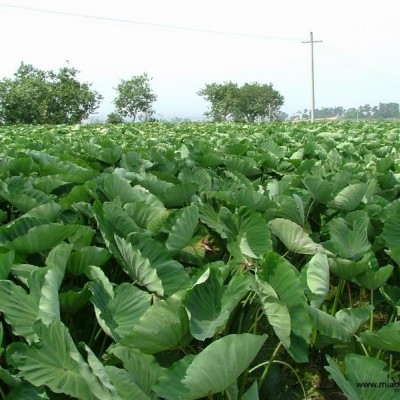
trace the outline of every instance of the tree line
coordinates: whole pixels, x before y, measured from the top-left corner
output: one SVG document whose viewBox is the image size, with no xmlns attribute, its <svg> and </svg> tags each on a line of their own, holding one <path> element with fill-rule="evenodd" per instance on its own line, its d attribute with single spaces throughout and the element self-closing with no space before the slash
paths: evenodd
<svg viewBox="0 0 400 400">
<path fill-rule="evenodd" d="M 75 124 L 83 121 L 96 112 L 103 98 L 101 94 L 92 89 L 92 83 L 78 81 L 79 71 L 68 64 L 57 71 L 43 71 L 29 64 L 21 64 L 12 78 L 3 78 L 0 82 L 0 124 L 8 125 L 15 124 Z M 213 121 L 237 121 L 244 122 L 309 119 L 310 113 L 308 109 L 299 111 L 290 117 L 281 111 L 285 99 L 271 84 L 247 83 L 240 85 L 231 81 L 222 83 L 208 83 L 196 93 L 210 104 L 204 116 Z M 107 123 L 121 123 L 127 118 L 134 122 L 138 119 L 146 121 L 154 120 L 155 111 L 152 104 L 158 99 L 151 86 L 151 77 L 144 73 L 126 80 L 122 79 L 115 89 L 117 94 L 114 100 L 115 110 L 108 115 Z M 316 118 L 380 119 L 389 118 L 400 118 L 399 103 L 380 103 L 379 106 L 364 105 L 357 108 L 345 109 L 341 107 L 324 108 L 315 110 Z"/>
<path fill-rule="evenodd" d="M 61 68 L 57 71 L 43 71 L 30 64 L 22 63 L 12 78 L 3 78 L 0 82 L 0 124 L 75 124 L 80 122 L 96 112 L 103 98 L 101 94 L 91 88 L 92 84 L 87 82 L 79 82 L 78 77 L 79 71 L 68 65 Z M 271 84 L 247 83 L 241 86 L 232 82 L 227 82 L 220 84 L 214 83 L 208 84 L 197 93 L 210 103 L 209 110 L 204 114 L 213 121 L 222 121 L 227 120 L 252 122 L 262 119 L 272 120 L 280 117 L 280 108 L 283 104 L 283 97 Z M 122 79 L 115 89 L 117 94 L 114 100 L 115 110 L 107 116 L 107 122 L 114 123 L 122 122 L 127 118 L 134 122 L 138 119 L 147 121 L 152 120 L 155 113 L 153 103 L 158 99 L 151 86 L 151 77 L 145 74 L 133 76 L 127 80 Z"/>
<path fill-rule="evenodd" d="M 315 119 L 337 119 L 364 120 L 396 119 L 400 119 L 400 105 L 397 103 L 379 103 L 379 105 L 372 106 L 368 104 L 356 108 L 354 107 L 346 109 L 342 107 L 333 107 L 317 109 L 315 111 Z M 301 120 L 310 118 L 310 110 L 304 109 L 303 111 L 299 111 L 291 116 L 289 120 Z"/>
</svg>

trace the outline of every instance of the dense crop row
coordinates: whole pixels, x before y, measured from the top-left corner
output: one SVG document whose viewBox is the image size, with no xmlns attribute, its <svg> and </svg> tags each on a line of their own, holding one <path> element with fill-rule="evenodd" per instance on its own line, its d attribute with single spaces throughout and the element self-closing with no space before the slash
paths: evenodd
<svg viewBox="0 0 400 400">
<path fill-rule="evenodd" d="M 400 323 L 396 321 L 400 308 L 400 205 L 399 196 L 400 125 L 387 123 L 339 124 L 271 125 L 199 124 L 1 128 L 0 133 L 0 228 L 1 396 L 8 399 L 60 399 L 69 396 L 80 399 L 215 399 L 316 398 L 317 389 L 332 378 L 349 399 L 395 399 L 399 395 L 388 383 L 396 383 L 400 348 Z M 386 382 L 386 388 L 361 387 L 359 383 Z"/>
</svg>

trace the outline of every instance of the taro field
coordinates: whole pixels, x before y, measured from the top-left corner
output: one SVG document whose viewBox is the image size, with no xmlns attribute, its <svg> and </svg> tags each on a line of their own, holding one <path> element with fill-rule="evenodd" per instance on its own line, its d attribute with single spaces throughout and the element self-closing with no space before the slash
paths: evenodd
<svg viewBox="0 0 400 400">
<path fill-rule="evenodd" d="M 400 197 L 400 125 L 396 123 L 337 123 L 252 125 L 207 123 L 95 125 L 44 127 L 0 127 L 0 397 L 9 400 L 62 399 L 103 400 L 205 400 L 311 399 L 390 400 L 400 398 Z"/>
</svg>

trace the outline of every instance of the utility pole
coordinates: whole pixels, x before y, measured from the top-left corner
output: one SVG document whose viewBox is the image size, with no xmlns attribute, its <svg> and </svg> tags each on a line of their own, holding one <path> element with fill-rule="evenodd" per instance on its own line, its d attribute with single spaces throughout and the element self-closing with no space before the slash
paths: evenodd
<svg viewBox="0 0 400 400">
<path fill-rule="evenodd" d="M 314 43 L 319 43 L 323 41 L 319 40 L 314 40 L 313 37 L 313 32 L 310 32 L 310 40 L 308 41 L 302 41 L 302 43 L 310 43 L 311 45 L 311 82 L 312 96 L 311 117 L 311 122 L 315 122 L 315 101 L 314 80 L 314 64 L 313 47 Z"/>
</svg>

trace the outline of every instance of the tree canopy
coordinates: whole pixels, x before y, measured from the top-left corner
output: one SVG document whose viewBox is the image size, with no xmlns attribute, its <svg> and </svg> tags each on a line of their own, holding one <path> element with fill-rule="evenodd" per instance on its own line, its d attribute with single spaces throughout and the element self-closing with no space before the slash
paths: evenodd
<svg viewBox="0 0 400 400">
<path fill-rule="evenodd" d="M 114 102 L 117 110 L 116 113 L 123 117 L 129 117 L 134 122 L 139 115 L 143 116 L 145 119 L 149 119 L 155 112 L 152 107 L 153 103 L 157 100 L 157 97 L 151 88 L 150 83 L 151 78 L 145 73 L 135 76 L 128 80 L 122 80 L 116 89 L 118 94 Z"/>
<path fill-rule="evenodd" d="M 279 111 L 284 102 L 284 98 L 278 91 L 274 89 L 272 84 L 246 83 L 242 86 L 232 82 L 226 82 L 222 84 L 215 83 L 207 84 L 197 93 L 201 96 L 204 97 L 206 101 L 210 102 L 210 109 L 204 114 L 214 121 L 223 121 L 229 119 L 236 121 L 242 121 L 253 122 L 258 118 L 272 120 L 279 118 Z"/>
<path fill-rule="evenodd" d="M 97 109 L 102 98 L 99 93 L 91 89 L 91 84 L 79 82 L 77 78 L 79 71 L 69 66 L 62 67 L 57 72 L 40 70 L 29 64 L 21 63 L 13 78 L 5 78 L 0 81 L 0 122 L 7 125 L 14 124 L 73 124 L 78 123 L 85 119 Z"/>
</svg>

